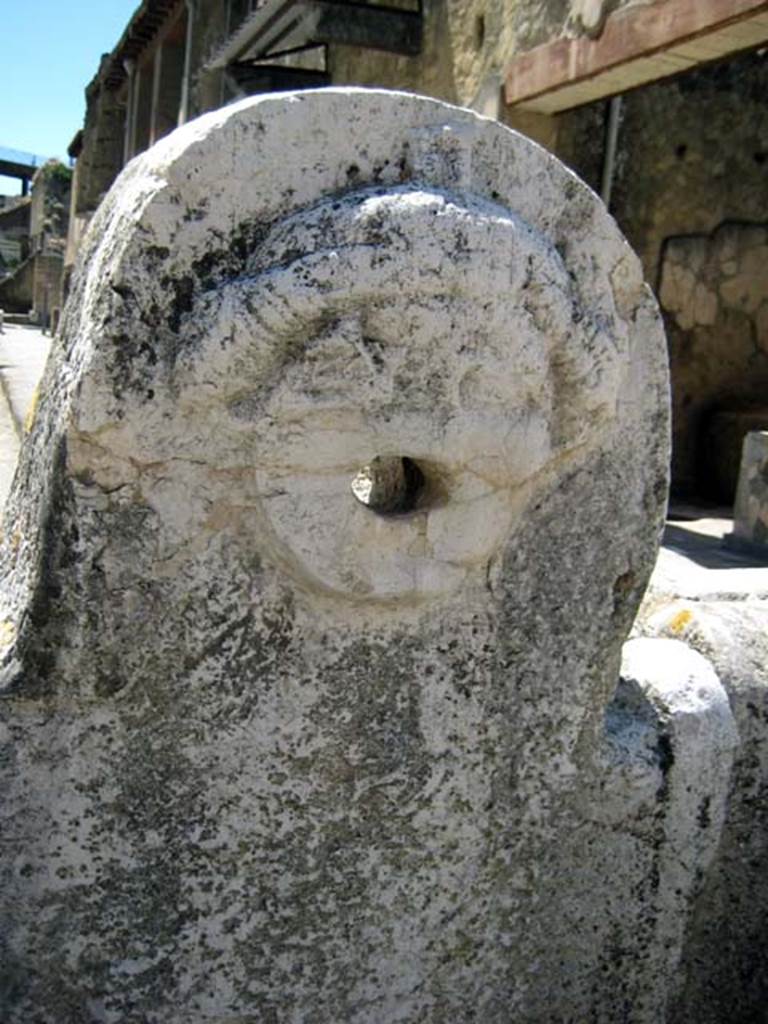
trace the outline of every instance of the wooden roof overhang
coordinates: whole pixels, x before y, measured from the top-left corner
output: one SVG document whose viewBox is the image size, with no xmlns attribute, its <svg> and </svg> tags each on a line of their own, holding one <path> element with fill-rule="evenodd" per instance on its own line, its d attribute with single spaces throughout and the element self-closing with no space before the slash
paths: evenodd
<svg viewBox="0 0 768 1024">
<path fill-rule="evenodd" d="M 544 114 L 553 114 L 684 72 L 702 64 L 766 45 L 768 41 L 768 0 L 659 0 L 646 6 L 624 8 L 609 16 L 599 38 L 560 38 L 516 56 L 504 70 L 504 99 L 509 106 Z"/>
<path fill-rule="evenodd" d="M 116 90 L 127 76 L 124 62 L 137 59 L 146 48 L 157 36 L 170 19 L 178 13 L 183 5 L 183 0 L 143 0 L 126 27 L 120 40 L 107 59 L 107 65 L 101 80 L 109 89 Z"/>
</svg>

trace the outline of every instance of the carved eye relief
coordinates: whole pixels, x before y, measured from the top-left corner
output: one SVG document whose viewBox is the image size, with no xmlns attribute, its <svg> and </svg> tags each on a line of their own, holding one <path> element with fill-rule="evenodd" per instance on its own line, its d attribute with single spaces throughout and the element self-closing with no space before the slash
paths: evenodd
<svg viewBox="0 0 768 1024">
<path fill-rule="evenodd" d="M 416 462 L 407 456 L 393 455 L 395 456 L 376 456 L 358 471 L 351 483 L 351 490 L 356 499 L 372 511 L 383 516 L 405 515 L 415 510 L 423 493 L 426 480 L 424 474 Z"/>
</svg>

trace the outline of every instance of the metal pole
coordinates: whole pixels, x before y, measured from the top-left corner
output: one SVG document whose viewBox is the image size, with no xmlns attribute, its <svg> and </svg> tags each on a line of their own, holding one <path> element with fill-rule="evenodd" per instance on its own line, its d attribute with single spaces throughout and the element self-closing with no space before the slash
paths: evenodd
<svg viewBox="0 0 768 1024">
<path fill-rule="evenodd" d="M 131 60 L 124 60 L 123 65 L 127 75 L 127 102 L 124 135 L 123 160 L 123 166 L 127 163 L 132 154 L 132 131 L 134 107 L 134 82 L 135 62 Z"/>
<path fill-rule="evenodd" d="M 151 101 L 149 142 L 151 146 L 158 139 L 158 111 L 160 95 L 162 68 L 163 42 L 158 42 L 153 61 L 153 72 Z"/>
<path fill-rule="evenodd" d="M 187 12 L 187 19 L 182 91 L 178 121 L 179 126 L 187 122 L 189 115 L 189 100 L 191 69 L 191 53 L 196 2 L 194 0 L 186 0 Z"/>
<path fill-rule="evenodd" d="M 618 135 L 622 105 L 622 96 L 611 97 L 609 108 L 601 188 L 601 197 L 606 207 L 610 208 L 614 177 Z"/>
</svg>

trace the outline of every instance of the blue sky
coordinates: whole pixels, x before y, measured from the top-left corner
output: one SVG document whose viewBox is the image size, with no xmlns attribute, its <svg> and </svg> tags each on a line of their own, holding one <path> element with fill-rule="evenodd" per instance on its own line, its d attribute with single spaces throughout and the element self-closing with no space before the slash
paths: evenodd
<svg viewBox="0 0 768 1024">
<path fill-rule="evenodd" d="M 0 60 L 0 146 L 30 152 L 44 157 L 55 156 L 66 160 L 67 146 L 83 122 L 85 110 L 84 89 L 97 71 L 101 54 L 112 49 L 118 41 L 128 20 L 139 5 L 139 0 L 75 0 L 71 4 L 59 0 L 2 0 L 0 26 L 2 53 Z M 20 182 L 0 176 L 0 194 L 19 194 Z"/>
</svg>

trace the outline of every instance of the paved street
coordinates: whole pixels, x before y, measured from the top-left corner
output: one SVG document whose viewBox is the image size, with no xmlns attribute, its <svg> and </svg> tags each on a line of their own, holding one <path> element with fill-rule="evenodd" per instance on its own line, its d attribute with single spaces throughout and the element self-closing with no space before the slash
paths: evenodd
<svg viewBox="0 0 768 1024">
<path fill-rule="evenodd" d="M 673 504 L 670 511 L 661 549 L 650 585 L 658 592 L 692 600 L 723 599 L 738 600 L 752 598 L 768 599 L 768 556 L 763 562 L 747 554 L 730 550 L 721 543 L 724 536 L 732 532 L 733 522 L 728 509 L 703 509 L 696 507 L 681 507 Z"/>
<path fill-rule="evenodd" d="M 671 509 L 662 547 L 651 584 L 655 592 L 695 600 L 726 597 L 734 599 L 756 598 L 768 599 L 768 558 L 763 564 L 747 555 L 733 552 L 722 546 L 722 537 L 733 529 L 728 509 L 703 510 L 699 507 L 677 505 Z M 11 484 L 26 417 L 51 344 L 51 339 L 36 328 L 6 324 L 4 334 L 0 336 L 0 509 L 4 503 Z"/>
</svg>

